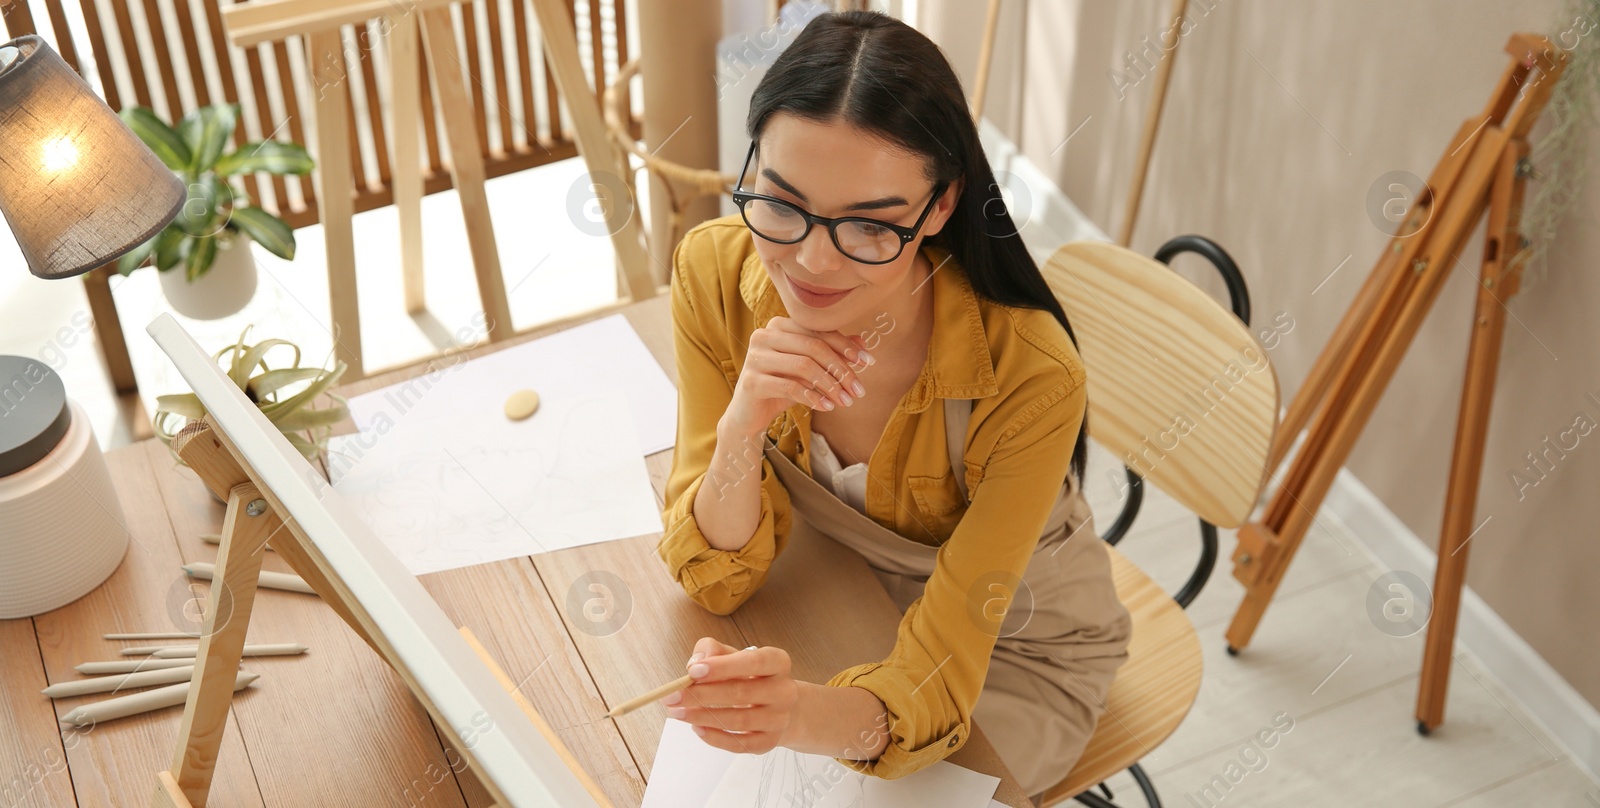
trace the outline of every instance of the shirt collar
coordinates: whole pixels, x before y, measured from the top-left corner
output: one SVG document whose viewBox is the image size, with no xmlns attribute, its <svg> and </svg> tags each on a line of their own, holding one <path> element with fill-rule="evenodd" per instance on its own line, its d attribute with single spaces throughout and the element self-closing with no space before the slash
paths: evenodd
<svg viewBox="0 0 1600 808">
<path fill-rule="evenodd" d="M 925 410 L 933 398 L 980 398 L 998 394 L 998 388 L 979 302 L 963 267 L 942 247 L 924 244 L 921 249 L 936 270 L 928 284 L 934 296 L 935 325 L 930 339 L 929 358 L 907 396 L 907 410 L 914 412 Z M 756 251 L 752 249 L 741 268 L 739 285 L 741 296 L 754 314 L 757 327 L 764 327 L 773 315 L 789 315 Z"/>
</svg>

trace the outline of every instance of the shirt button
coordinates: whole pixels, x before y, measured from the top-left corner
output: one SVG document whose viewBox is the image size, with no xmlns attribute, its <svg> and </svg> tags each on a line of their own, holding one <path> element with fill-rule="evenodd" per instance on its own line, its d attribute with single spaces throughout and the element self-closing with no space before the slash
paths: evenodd
<svg viewBox="0 0 1600 808">
<path fill-rule="evenodd" d="M 952 748 L 956 746 L 959 740 L 959 735 L 952 735 L 952 736 L 947 746 L 948 747 Z"/>
</svg>

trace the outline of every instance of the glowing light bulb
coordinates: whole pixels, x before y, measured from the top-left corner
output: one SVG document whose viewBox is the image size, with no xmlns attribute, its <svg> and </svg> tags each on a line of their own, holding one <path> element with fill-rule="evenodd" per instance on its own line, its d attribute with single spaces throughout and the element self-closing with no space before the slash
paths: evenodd
<svg viewBox="0 0 1600 808">
<path fill-rule="evenodd" d="M 44 169 L 53 172 L 63 171 L 74 166 L 78 160 L 79 154 L 77 147 L 68 137 L 59 136 L 46 142 L 42 148 Z"/>
</svg>

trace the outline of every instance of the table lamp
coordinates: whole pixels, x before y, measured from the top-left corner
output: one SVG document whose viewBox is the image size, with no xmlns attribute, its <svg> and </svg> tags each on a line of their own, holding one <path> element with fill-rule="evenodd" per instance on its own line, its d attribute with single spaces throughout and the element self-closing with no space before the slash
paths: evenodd
<svg viewBox="0 0 1600 808">
<path fill-rule="evenodd" d="M 24 35 L 0 46 L 0 180 L 0 207 L 33 274 L 48 279 L 76 276 L 112 261 L 150 239 L 175 218 L 187 196 L 182 181 L 153 154 L 73 69 L 37 35 Z"/>
<path fill-rule="evenodd" d="M 46 279 L 73 277 L 111 262 L 153 237 L 176 216 L 187 195 L 183 184 L 41 38 L 26 34 L 0 46 L 0 207 L 33 274 Z M 131 539 L 108 469 L 83 408 L 67 398 L 60 378 L 44 363 L 28 357 L 0 356 L 0 619 L 30 616 L 60 607 L 94 590 L 119 567 Z"/>
</svg>

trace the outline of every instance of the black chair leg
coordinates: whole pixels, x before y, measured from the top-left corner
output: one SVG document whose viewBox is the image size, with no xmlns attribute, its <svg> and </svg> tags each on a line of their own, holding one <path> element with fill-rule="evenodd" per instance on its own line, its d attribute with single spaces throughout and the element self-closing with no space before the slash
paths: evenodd
<svg viewBox="0 0 1600 808">
<path fill-rule="evenodd" d="M 1118 808 L 1118 806 L 1113 802 L 1104 798 L 1092 791 L 1088 791 L 1075 795 L 1074 799 L 1084 805 L 1090 806 L 1090 808 Z"/>
<path fill-rule="evenodd" d="M 1134 778 L 1150 808 L 1161 808 L 1162 804 L 1151 781 L 1140 764 L 1136 763 L 1129 767 L 1129 773 Z"/>
<path fill-rule="evenodd" d="M 1134 763 L 1128 770 L 1138 786 L 1150 808 L 1162 808 L 1162 804 L 1152 782 L 1139 763 Z M 1077 795 L 1073 799 L 1092 808 L 1119 808 L 1115 802 L 1092 791 L 1086 791 Z"/>
</svg>

